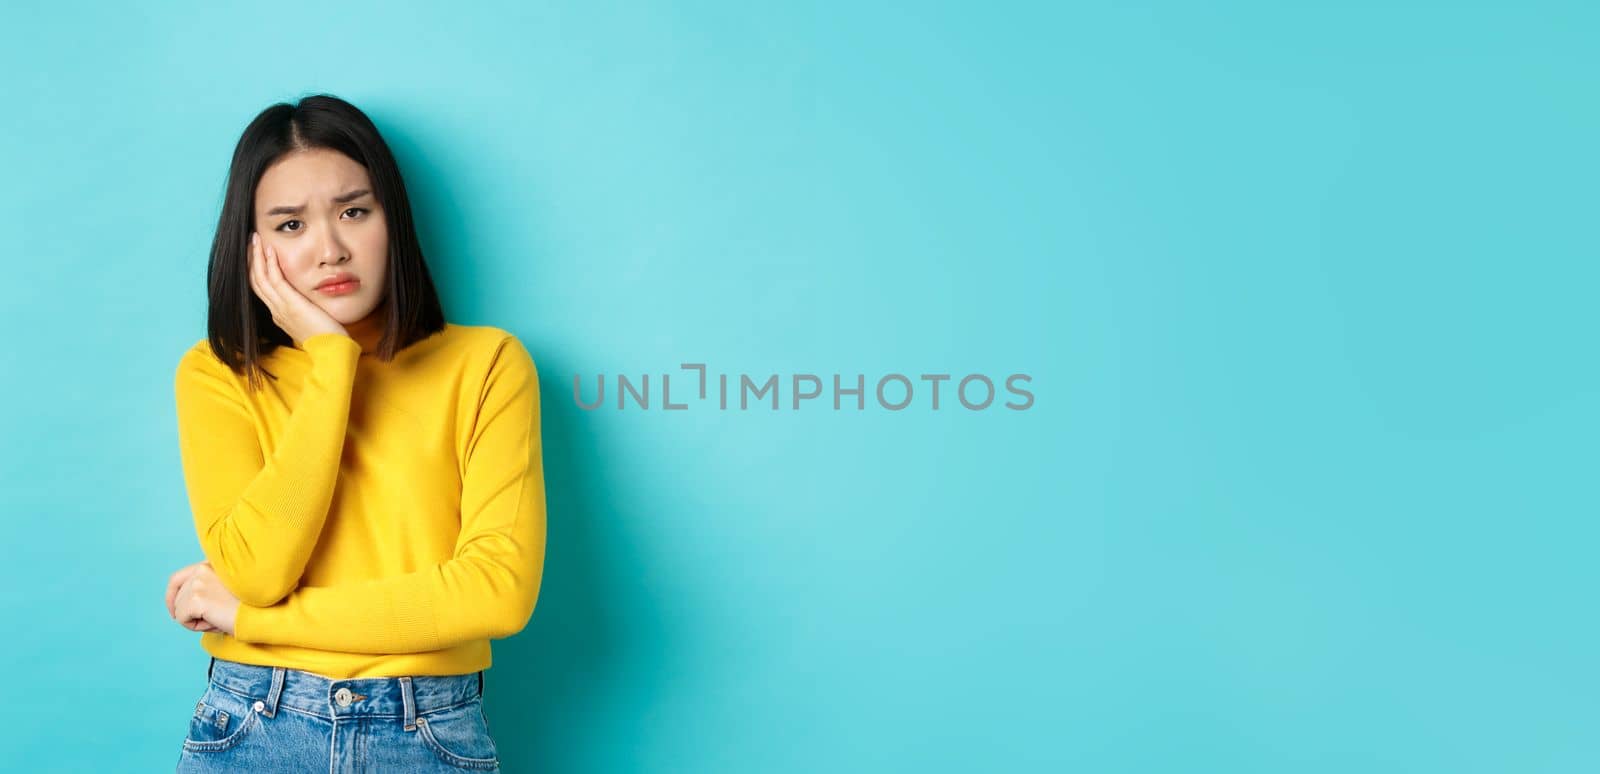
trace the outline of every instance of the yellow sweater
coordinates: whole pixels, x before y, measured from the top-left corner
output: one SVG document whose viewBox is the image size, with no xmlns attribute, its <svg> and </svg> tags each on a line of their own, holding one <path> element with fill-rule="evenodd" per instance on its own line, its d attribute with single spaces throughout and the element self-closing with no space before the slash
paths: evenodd
<svg viewBox="0 0 1600 774">
<path fill-rule="evenodd" d="M 204 632 L 200 644 L 212 656 L 253 664 L 290 667 L 337 678 L 471 673 L 491 666 L 490 639 L 509 637 L 524 628 L 536 603 L 543 569 L 546 529 L 537 372 L 529 354 L 516 337 L 496 327 L 456 325 L 404 349 L 388 364 L 373 355 L 381 330 L 374 316 L 346 327 L 352 335 L 319 334 L 293 347 L 279 347 L 262 360 L 270 373 L 259 393 L 249 393 L 244 379 L 221 364 L 204 338 L 183 355 L 174 376 L 182 467 L 200 547 L 224 584 L 241 599 L 234 634 Z"/>
</svg>

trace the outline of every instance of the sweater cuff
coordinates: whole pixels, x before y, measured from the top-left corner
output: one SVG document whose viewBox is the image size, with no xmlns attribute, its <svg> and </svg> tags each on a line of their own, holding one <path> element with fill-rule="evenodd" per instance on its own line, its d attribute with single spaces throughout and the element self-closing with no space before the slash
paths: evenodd
<svg viewBox="0 0 1600 774">
<path fill-rule="evenodd" d="M 233 637 L 242 642 L 255 642 L 252 638 L 256 623 L 254 614 L 260 611 L 260 608 L 241 602 L 236 612 L 235 616 Z"/>
<path fill-rule="evenodd" d="M 301 342 L 301 348 L 307 352 L 314 355 L 325 353 L 333 354 L 343 351 L 356 355 L 360 355 L 361 345 L 355 339 L 347 335 L 331 332 L 326 332 L 313 335 Z"/>
</svg>

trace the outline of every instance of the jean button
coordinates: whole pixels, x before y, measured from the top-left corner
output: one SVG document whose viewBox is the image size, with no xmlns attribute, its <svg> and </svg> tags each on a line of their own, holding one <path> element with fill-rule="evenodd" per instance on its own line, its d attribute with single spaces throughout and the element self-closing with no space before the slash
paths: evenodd
<svg viewBox="0 0 1600 774">
<path fill-rule="evenodd" d="M 341 707 L 346 707 L 350 705 L 352 693 L 348 688 L 342 687 L 335 692 L 335 699 Z"/>
</svg>

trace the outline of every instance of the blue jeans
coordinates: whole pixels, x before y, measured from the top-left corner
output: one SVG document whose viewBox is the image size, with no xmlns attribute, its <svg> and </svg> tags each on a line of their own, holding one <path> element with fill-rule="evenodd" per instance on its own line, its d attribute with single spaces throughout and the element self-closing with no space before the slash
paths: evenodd
<svg viewBox="0 0 1600 774">
<path fill-rule="evenodd" d="M 177 772 L 368 772 L 499 771 L 498 753 L 482 709 L 483 672 L 455 675 L 332 679 L 301 670 L 252 665 L 212 657 L 207 688 L 197 704 L 177 766 Z"/>
</svg>

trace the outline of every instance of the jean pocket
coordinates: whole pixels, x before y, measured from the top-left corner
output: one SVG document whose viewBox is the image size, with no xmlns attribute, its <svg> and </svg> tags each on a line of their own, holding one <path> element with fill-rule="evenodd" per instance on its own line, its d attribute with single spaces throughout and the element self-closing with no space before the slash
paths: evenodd
<svg viewBox="0 0 1600 774">
<path fill-rule="evenodd" d="M 183 742 L 184 749 L 191 752 L 217 752 L 231 748 L 247 737 L 261 723 L 255 701 L 212 685 L 208 687 L 197 704 L 191 719 L 188 734 Z"/>
<path fill-rule="evenodd" d="M 480 697 L 454 707 L 419 714 L 417 718 L 417 732 L 419 737 L 443 762 L 456 767 L 475 770 L 492 770 L 499 766 L 497 749 L 491 737 Z"/>
</svg>

